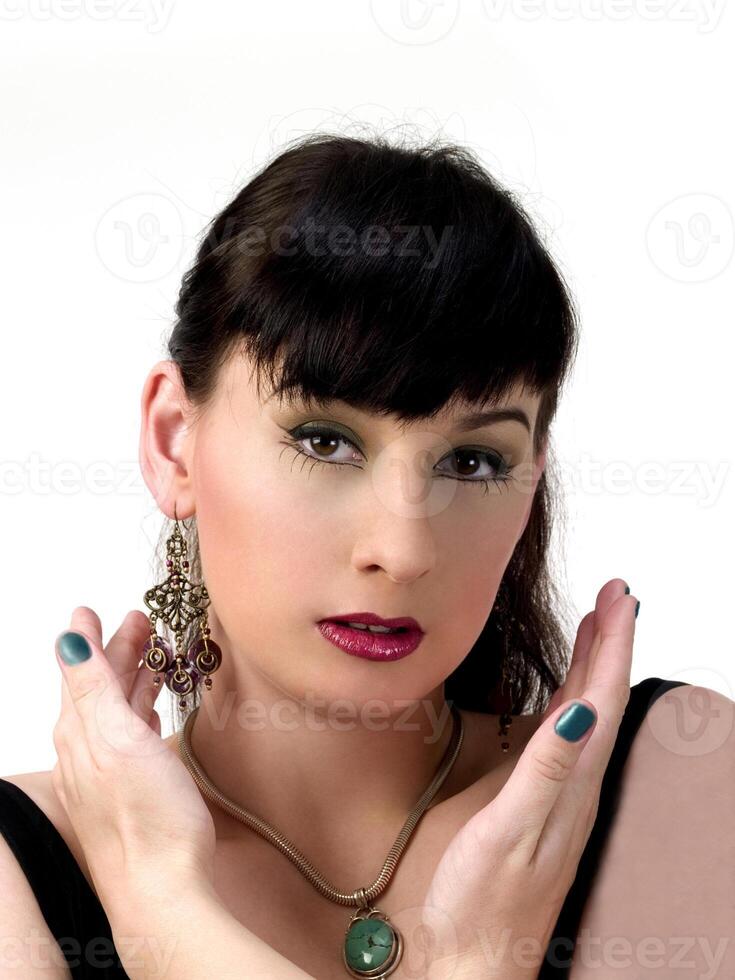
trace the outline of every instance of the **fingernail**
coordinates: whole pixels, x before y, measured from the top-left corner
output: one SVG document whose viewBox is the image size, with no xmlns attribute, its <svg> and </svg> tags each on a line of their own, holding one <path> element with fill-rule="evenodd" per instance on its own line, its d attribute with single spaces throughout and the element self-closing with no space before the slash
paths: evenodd
<svg viewBox="0 0 735 980">
<path fill-rule="evenodd" d="M 640 606 L 640 601 L 637 601 L 637 603 L 635 609 L 635 617 L 637 618 Z"/>
<path fill-rule="evenodd" d="M 630 594 L 630 588 L 627 584 L 626 586 L 625 590 L 625 594 Z"/>
<path fill-rule="evenodd" d="M 82 635 L 73 631 L 68 631 L 61 634 L 57 639 L 57 648 L 59 655 L 66 665 L 75 665 L 88 659 L 92 656 L 92 651 L 86 638 Z"/>
<path fill-rule="evenodd" d="M 568 741 L 576 741 L 586 733 L 595 721 L 595 713 L 580 701 L 569 707 L 558 719 L 554 727 L 555 732 Z"/>
</svg>

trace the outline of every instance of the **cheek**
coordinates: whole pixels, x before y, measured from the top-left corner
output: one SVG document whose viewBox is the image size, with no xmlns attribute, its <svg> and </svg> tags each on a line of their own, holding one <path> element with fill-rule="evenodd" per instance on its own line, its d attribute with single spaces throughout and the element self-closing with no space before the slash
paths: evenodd
<svg viewBox="0 0 735 980">
<path fill-rule="evenodd" d="M 220 430 L 216 439 L 198 449 L 194 467 L 198 533 L 205 583 L 224 626 L 231 617 L 231 625 L 247 621 L 253 626 L 265 617 L 272 623 L 274 615 L 286 623 L 303 609 L 306 616 L 314 602 L 329 596 L 331 591 L 322 587 L 321 572 L 326 582 L 334 577 L 334 563 L 330 559 L 330 546 L 335 540 L 335 515 L 312 480 L 276 460 L 265 449 L 259 450 L 252 439 L 247 453 L 227 447 Z"/>
<path fill-rule="evenodd" d="M 528 508 L 528 496 L 515 491 L 483 498 L 478 492 L 478 499 L 469 505 L 454 508 L 445 523 L 442 535 L 442 604 L 458 643 L 463 648 L 469 649 L 481 631 L 489 615 L 505 569 L 512 556 L 524 526 Z"/>
</svg>

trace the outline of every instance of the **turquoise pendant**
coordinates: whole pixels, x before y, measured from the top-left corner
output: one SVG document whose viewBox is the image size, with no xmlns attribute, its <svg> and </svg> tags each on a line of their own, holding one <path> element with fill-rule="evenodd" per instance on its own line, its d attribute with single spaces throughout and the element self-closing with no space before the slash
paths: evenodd
<svg viewBox="0 0 735 980">
<path fill-rule="evenodd" d="M 343 948 L 343 962 L 349 974 L 357 978 L 369 978 L 379 980 L 388 976 L 397 968 L 403 951 L 403 941 L 400 932 L 389 923 L 388 918 L 377 909 L 372 907 L 362 907 L 354 913 L 347 928 Z"/>
</svg>

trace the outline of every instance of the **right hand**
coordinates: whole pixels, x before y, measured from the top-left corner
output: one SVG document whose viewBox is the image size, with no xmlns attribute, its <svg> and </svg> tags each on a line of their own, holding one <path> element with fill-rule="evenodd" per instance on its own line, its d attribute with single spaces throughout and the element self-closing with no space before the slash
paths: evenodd
<svg viewBox="0 0 735 980">
<path fill-rule="evenodd" d="M 424 901 L 423 923 L 432 934 L 434 948 L 440 951 L 430 978 L 482 977 L 509 980 L 536 978 L 597 814 L 601 784 L 629 698 L 636 597 L 624 592 L 626 582 L 614 578 L 599 591 L 594 611 L 585 614 L 578 628 L 571 665 L 563 685 L 555 692 L 502 790 L 457 833 L 439 862 Z M 597 720 L 577 742 L 568 742 L 553 730 L 557 720 L 574 701 L 581 701 L 596 712 Z"/>
<path fill-rule="evenodd" d="M 141 651 L 150 634 L 150 618 L 140 610 L 130 612 L 105 646 L 100 617 L 88 606 L 76 606 L 69 629 L 85 638 L 93 654 L 86 661 L 68 666 L 56 652 L 56 660 L 62 672 L 62 706 L 53 734 L 58 757 L 50 781 L 79 840 L 98 895 L 113 926 L 134 898 L 150 896 L 149 883 L 178 878 L 179 888 L 200 886 L 211 889 L 214 879 L 215 829 L 210 810 L 184 762 L 160 738 L 160 717 L 153 706 L 158 693 L 150 670 L 141 663 Z"/>
</svg>

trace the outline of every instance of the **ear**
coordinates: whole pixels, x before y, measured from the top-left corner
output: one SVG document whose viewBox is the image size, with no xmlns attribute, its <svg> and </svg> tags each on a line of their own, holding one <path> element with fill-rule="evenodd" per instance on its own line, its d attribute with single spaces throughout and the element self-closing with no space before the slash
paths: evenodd
<svg viewBox="0 0 735 980">
<path fill-rule="evenodd" d="M 545 468 L 546 462 L 548 443 L 548 433 L 542 444 L 540 451 L 537 456 L 534 468 L 532 484 L 532 492 L 529 493 L 529 499 L 522 526 L 518 535 L 518 541 L 523 536 L 529 520 L 538 483 Z"/>
<path fill-rule="evenodd" d="M 537 474 L 536 481 L 538 482 L 545 468 L 547 456 L 548 442 L 548 432 L 543 441 L 538 455 L 536 464 L 537 468 Z"/>
<path fill-rule="evenodd" d="M 144 480 L 162 512 L 173 520 L 175 504 L 178 519 L 189 517 L 195 510 L 190 463 L 193 442 L 187 410 L 189 403 L 184 392 L 178 365 L 169 359 L 154 364 L 146 379 L 141 398 L 141 424 L 139 444 L 139 461 Z"/>
</svg>

